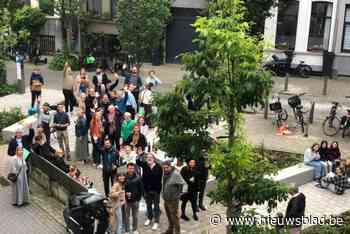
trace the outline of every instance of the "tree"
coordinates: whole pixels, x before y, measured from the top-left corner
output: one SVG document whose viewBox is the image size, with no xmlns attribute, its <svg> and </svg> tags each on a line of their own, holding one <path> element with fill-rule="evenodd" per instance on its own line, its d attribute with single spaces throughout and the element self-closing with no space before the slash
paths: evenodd
<svg viewBox="0 0 350 234">
<path fill-rule="evenodd" d="M 156 119 L 156 124 L 159 130 L 159 147 L 169 155 L 180 160 L 185 161 L 189 159 L 199 159 L 203 149 L 207 150 L 212 146 L 212 141 L 206 128 L 210 112 L 206 110 L 198 111 L 192 111 L 188 109 L 184 100 L 184 94 L 176 90 L 168 93 L 156 96 L 154 102 L 157 107 L 158 107 Z"/>
<path fill-rule="evenodd" d="M 238 114 L 242 112 L 247 106 L 256 106 L 264 103 L 265 96 L 269 94 L 272 87 L 272 81 L 271 74 L 264 71 L 261 67 L 263 44 L 255 37 L 249 35 L 249 24 L 244 21 L 245 11 L 242 0 L 222 0 L 217 11 L 211 14 L 210 18 L 206 17 L 199 17 L 194 24 L 198 36 L 194 41 L 198 49 L 194 52 L 185 54 L 181 57 L 186 71 L 190 74 L 183 80 L 182 89 L 191 94 L 195 100 L 202 102 L 203 98 L 210 98 L 211 102 L 217 106 L 223 118 L 227 121 L 229 134 L 229 144 L 232 145 L 235 137 L 235 131 Z"/>
<path fill-rule="evenodd" d="M 141 62 L 150 58 L 152 51 L 159 48 L 163 37 L 165 28 L 170 18 L 171 14 L 170 10 L 171 6 L 171 0 L 119 0 L 117 6 L 117 27 L 119 34 L 119 38 L 123 50 L 132 55 L 135 55 L 136 62 Z"/>
<path fill-rule="evenodd" d="M 211 172 L 216 179 L 217 184 L 216 189 L 209 193 L 209 197 L 216 203 L 222 203 L 226 208 L 226 213 L 227 217 L 237 217 L 241 216 L 242 208 L 243 205 L 261 205 L 267 202 L 270 211 L 277 205 L 277 201 L 282 201 L 288 199 L 288 188 L 280 183 L 272 180 L 265 176 L 277 173 L 277 168 L 273 165 L 264 157 L 257 152 L 251 145 L 247 143 L 241 133 L 232 144 L 222 143 L 217 146 L 210 155 L 210 158 L 212 167 Z M 238 231 L 240 227 L 234 226 L 228 226 L 227 233 L 230 233 L 234 230 Z"/>
<path fill-rule="evenodd" d="M 35 42 L 39 33 L 41 29 L 45 24 L 47 20 L 46 18 L 46 14 L 41 11 L 41 10 L 37 8 L 33 8 L 26 5 L 20 8 L 15 12 L 12 24 L 12 30 L 17 33 L 18 39 L 19 41 L 28 45 L 33 49 L 37 48 L 36 47 Z M 30 58 L 32 54 L 31 52 Z"/>
<path fill-rule="evenodd" d="M 296 0 L 244 0 L 244 4 L 247 10 L 245 16 L 244 14 L 244 19 L 245 21 L 250 23 L 250 26 L 249 33 L 253 35 L 260 36 L 264 33 L 265 20 L 270 17 L 272 16 L 271 11 L 270 11 L 272 7 L 277 7 L 275 6 L 282 7 L 282 8 L 288 4 L 288 2 L 294 1 Z M 220 7 L 222 2 L 222 0 L 211 0 L 211 10 L 214 11 L 221 8 Z"/>
<path fill-rule="evenodd" d="M 41 10 L 48 15 L 54 15 L 55 1 L 56 0 L 39 0 L 39 5 Z"/>
<path fill-rule="evenodd" d="M 80 6 L 82 5 L 82 0 L 56 0 L 54 9 L 57 14 L 60 15 L 61 21 L 61 27 L 63 38 L 63 46 L 64 54 L 68 56 L 71 52 L 72 47 L 71 43 L 72 39 L 72 35 L 73 21 L 81 14 L 81 10 Z"/>
</svg>

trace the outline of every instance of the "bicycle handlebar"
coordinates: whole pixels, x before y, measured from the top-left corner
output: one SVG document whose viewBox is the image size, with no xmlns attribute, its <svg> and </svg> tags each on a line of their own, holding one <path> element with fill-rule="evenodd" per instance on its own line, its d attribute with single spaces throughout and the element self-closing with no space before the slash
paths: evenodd
<svg viewBox="0 0 350 234">
<path fill-rule="evenodd" d="M 303 93 L 298 94 L 296 95 L 300 97 L 305 95 L 307 93 L 305 92 Z"/>
<path fill-rule="evenodd" d="M 345 98 L 350 99 L 350 96 L 345 96 Z"/>
</svg>

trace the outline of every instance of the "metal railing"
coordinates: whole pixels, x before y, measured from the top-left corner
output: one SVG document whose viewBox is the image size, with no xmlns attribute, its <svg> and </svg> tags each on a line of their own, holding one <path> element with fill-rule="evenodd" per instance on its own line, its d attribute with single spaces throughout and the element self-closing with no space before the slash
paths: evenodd
<svg viewBox="0 0 350 234">
<path fill-rule="evenodd" d="M 63 171 L 57 167 L 49 161 L 39 155 L 36 154 L 32 152 L 30 158 L 31 156 L 31 164 L 33 168 L 35 168 L 39 169 L 48 176 L 50 181 L 52 181 L 56 182 L 67 190 L 70 194 L 74 194 L 82 192 L 86 192 L 89 190 L 82 185 L 70 177 Z"/>
</svg>

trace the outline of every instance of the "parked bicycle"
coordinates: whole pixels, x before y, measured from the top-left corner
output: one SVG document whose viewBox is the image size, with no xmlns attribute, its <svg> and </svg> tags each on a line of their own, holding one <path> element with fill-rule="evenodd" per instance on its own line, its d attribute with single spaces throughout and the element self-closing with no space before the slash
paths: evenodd
<svg viewBox="0 0 350 234">
<path fill-rule="evenodd" d="M 288 118 L 288 114 L 286 110 L 286 109 L 283 108 L 281 103 L 280 101 L 280 97 L 278 96 L 273 96 L 272 99 L 273 102 L 269 105 L 270 109 L 273 113 L 272 123 L 275 127 L 275 124 L 278 128 L 282 126 L 282 123 L 286 121 Z"/>
<path fill-rule="evenodd" d="M 323 131 L 325 135 L 329 136 L 333 136 L 337 135 L 342 129 L 342 137 L 344 138 L 347 132 L 350 127 L 350 109 L 347 109 L 347 114 L 341 117 L 339 116 L 337 112 L 341 105 L 339 102 L 332 102 L 332 106 L 330 110 L 329 114 L 326 118 L 323 123 Z M 350 98 L 350 96 L 346 96 L 345 98 Z"/>
<path fill-rule="evenodd" d="M 323 131 L 325 135 L 330 136 L 335 136 L 340 131 L 341 125 L 340 127 L 341 123 L 340 117 L 338 117 L 337 112 L 338 109 L 341 105 L 337 102 L 332 102 L 332 106 L 330 110 L 329 114 L 323 122 Z"/>
<path fill-rule="evenodd" d="M 304 115 L 309 111 L 303 111 L 303 106 L 301 105 L 301 101 L 300 97 L 306 94 L 307 93 L 300 93 L 302 94 L 295 95 L 289 98 L 288 101 L 289 106 L 292 108 L 293 112 L 296 122 L 296 128 L 300 127 L 302 132 L 306 138 L 308 135 L 308 126 L 306 122 L 305 123 Z"/>
</svg>

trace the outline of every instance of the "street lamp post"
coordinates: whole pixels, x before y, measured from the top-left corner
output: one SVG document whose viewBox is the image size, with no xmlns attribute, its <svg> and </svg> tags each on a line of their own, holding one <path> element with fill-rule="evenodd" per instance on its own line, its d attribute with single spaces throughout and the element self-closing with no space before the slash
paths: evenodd
<svg viewBox="0 0 350 234">
<path fill-rule="evenodd" d="M 17 78 L 17 92 L 21 94 L 24 94 L 25 92 L 25 82 L 24 65 L 24 56 L 18 53 L 16 55 L 16 60 Z"/>
</svg>

